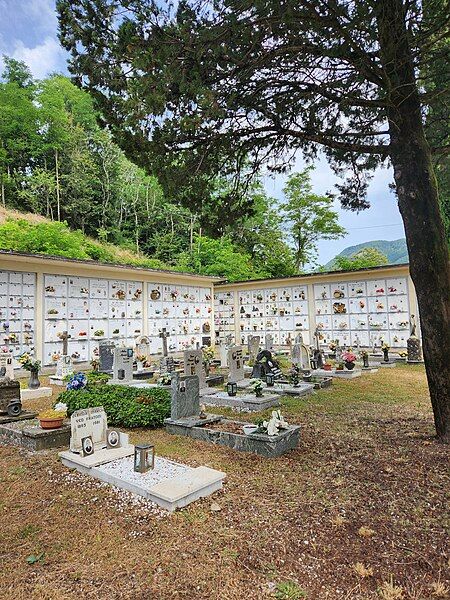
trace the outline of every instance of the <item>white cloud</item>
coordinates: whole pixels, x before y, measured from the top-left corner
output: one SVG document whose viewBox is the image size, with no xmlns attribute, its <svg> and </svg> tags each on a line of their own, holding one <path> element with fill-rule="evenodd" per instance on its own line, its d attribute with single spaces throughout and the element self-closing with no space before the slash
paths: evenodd
<svg viewBox="0 0 450 600">
<path fill-rule="evenodd" d="M 43 78 L 53 71 L 61 71 L 64 66 L 66 57 L 64 51 L 61 47 L 56 39 L 49 36 L 44 39 L 43 43 L 31 48 L 26 47 L 21 40 L 16 40 L 12 55 L 15 59 L 23 61 L 29 66 L 35 78 L 39 79 Z"/>
</svg>

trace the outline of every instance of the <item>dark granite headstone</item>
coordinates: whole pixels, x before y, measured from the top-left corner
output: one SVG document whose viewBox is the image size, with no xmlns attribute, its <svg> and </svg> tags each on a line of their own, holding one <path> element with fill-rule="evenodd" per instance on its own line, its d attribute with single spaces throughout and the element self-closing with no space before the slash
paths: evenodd
<svg viewBox="0 0 450 600">
<path fill-rule="evenodd" d="M 197 375 L 189 376 L 182 376 L 178 373 L 173 373 L 171 383 L 172 400 L 171 403 L 171 419 L 175 420 L 190 417 L 198 417 L 200 414 L 200 394 L 199 379 Z"/>
<path fill-rule="evenodd" d="M 104 340 L 99 342 L 99 372 L 107 373 L 111 373 L 113 368 L 114 353 L 115 343 L 108 340 Z"/>
</svg>

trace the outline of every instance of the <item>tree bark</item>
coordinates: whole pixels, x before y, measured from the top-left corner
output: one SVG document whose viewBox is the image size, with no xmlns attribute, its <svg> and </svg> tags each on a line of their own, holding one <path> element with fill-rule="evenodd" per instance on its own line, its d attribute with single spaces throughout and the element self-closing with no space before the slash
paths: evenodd
<svg viewBox="0 0 450 600">
<path fill-rule="evenodd" d="M 410 273 L 416 289 L 420 318 L 424 358 L 437 436 L 441 441 L 450 442 L 450 320 L 450 257 L 440 207 L 430 150 L 424 132 L 420 103 L 406 28 L 404 8 L 401 0 L 384 0 L 380 3 L 379 26 L 381 53 L 386 76 L 390 103 L 388 114 L 391 145 L 391 157 L 400 211 L 403 218 L 410 261 Z"/>
<path fill-rule="evenodd" d="M 60 203 L 60 193 L 59 172 L 59 164 L 58 151 L 59 150 L 55 149 L 55 164 L 56 186 L 57 208 L 57 220 L 59 221 L 61 220 Z"/>
</svg>

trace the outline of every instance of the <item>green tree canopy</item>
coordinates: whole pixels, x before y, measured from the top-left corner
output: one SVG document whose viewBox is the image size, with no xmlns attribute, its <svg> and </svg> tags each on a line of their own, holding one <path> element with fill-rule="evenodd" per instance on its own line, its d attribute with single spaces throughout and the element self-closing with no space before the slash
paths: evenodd
<svg viewBox="0 0 450 600">
<path fill-rule="evenodd" d="M 377 249 L 370 247 L 365 247 L 350 256 L 336 256 L 333 261 L 333 270 L 355 270 L 385 265 L 389 264 L 387 256 Z"/>
<path fill-rule="evenodd" d="M 317 242 L 322 239 L 337 239 L 345 235 L 346 231 L 338 222 L 338 214 L 333 208 L 333 198 L 328 195 L 314 194 L 310 180 L 311 166 L 301 172 L 290 175 L 283 190 L 286 200 L 280 204 L 282 219 L 289 233 L 294 251 L 295 268 L 300 271 L 307 262 L 317 262 Z"/>
</svg>

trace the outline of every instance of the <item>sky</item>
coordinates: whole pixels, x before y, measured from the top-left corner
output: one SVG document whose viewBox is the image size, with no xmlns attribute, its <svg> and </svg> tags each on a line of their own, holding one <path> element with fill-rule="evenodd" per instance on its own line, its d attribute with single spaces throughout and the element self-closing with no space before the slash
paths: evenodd
<svg viewBox="0 0 450 600">
<path fill-rule="evenodd" d="M 55 71 L 67 73 L 67 53 L 59 44 L 57 37 L 57 22 L 54 0 L 0 0 L 0 56 L 6 54 L 27 63 L 35 78 L 39 79 Z M 339 216 L 339 222 L 347 229 L 347 235 L 339 240 L 319 242 L 317 263 L 323 265 L 347 247 L 371 240 L 394 240 L 404 237 L 404 229 L 395 196 L 388 187 L 392 180 L 392 173 L 390 169 L 378 169 L 369 188 L 368 197 L 371 205 L 370 209 L 357 213 L 341 209 L 338 200 L 334 204 Z M 315 169 L 312 175 L 313 190 L 317 193 L 333 192 L 333 186 L 338 180 L 323 157 L 315 163 Z M 279 199 L 283 197 L 282 190 L 286 176 L 277 175 L 274 179 L 265 178 L 265 186 L 269 195 Z M 299 155 L 292 170 L 300 170 L 306 165 Z M 2 62 L 0 57 L 0 73 L 2 69 Z"/>
</svg>

